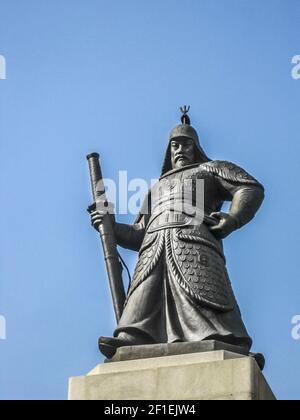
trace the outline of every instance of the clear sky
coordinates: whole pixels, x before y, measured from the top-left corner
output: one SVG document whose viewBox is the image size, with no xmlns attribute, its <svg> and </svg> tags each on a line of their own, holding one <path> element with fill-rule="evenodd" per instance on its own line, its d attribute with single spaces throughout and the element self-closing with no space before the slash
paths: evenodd
<svg viewBox="0 0 300 420">
<path fill-rule="evenodd" d="M 266 186 L 266 200 L 255 221 L 226 240 L 225 245 L 229 271 L 245 322 L 254 340 L 254 350 L 263 352 L 267 359 L 265 374 L 277 397 L 287 399 L 300 399 L 300 341 L 293 340 L 291 318 L 300 313 L 299 225 L 300 81 L 292 79 L 292 57 L 300 53 L 300 0 L 109 0 L 0 0 L 0 54 L 6 57 L 8 79 L 0 81 L 0 192 L 1 196 L 0 241 L 0 315 L 5 316 L 7 324 L 7 341 L 0 341 L 0 399 L 66 399 L 68 377 L 83 375 L 103 360 L 97 349 L 98 335 L 111 335 L 114 328 L 114 316 L 98 237 L 91 227 L 86 209 L 91 200 L 85 154 L 100 151 L 105 176 L 117 180 L 119 170 L 128 170 L 130 178 L 140 177 L 149 180 L 158 176 L 170 129 L 178 122 L 178 106 L 190 103 L 192 123 L 198 129 L 203 147 L 210 157 L 232 161 L 244 167 Z M 137 255 L 123 251 L 122 255 L 133 269 Z M 133 216 L 118 218 L 130 224 Z"/>
</svg>

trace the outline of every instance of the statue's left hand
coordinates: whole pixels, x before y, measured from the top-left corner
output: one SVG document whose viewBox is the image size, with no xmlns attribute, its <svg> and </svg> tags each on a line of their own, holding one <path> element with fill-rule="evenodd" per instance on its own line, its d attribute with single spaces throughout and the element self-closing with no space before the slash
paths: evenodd
<svg viewBox="0 0 300 420">
<path fill-rule="evenodd" d="M 229 214 L 221 212 L 216 212 L 209 215 L 218 221 L 218 224 L 214 226 L 210 227 L 210 229 L 217 239 L 223 239 L 230 235 L 233 231 L 237 229 L 237 223 L 235 218 Z"/>
</svg>

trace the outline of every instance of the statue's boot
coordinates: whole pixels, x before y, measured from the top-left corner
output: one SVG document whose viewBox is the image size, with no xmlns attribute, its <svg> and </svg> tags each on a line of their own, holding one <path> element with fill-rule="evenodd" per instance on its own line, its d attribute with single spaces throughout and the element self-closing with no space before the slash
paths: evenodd
<svg viewBox="0 0 300 420">
<path fill-rule="evenodd" d="M 255 359 L 259 367 L 263 372 L 265 365 L 265 363 L 266 363 L 264 355 L 260 353 L 249 353 L 249 356 Z"/>
<path fill-rule="evenodd" d="M 131 346 L 135 343 L 121 339 L 110 337 L 100 337 L 99 342 L 99 346 L 100 352 L 104 355 L 109 359 L 111 359 L 115 354 L 118 348 L 127 346 Z"/>
</svg>

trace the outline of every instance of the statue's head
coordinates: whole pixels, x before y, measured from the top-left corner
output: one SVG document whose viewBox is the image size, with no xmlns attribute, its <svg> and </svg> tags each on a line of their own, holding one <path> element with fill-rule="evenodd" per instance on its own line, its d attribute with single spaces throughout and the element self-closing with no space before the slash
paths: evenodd
<svg viewBox="0 0 300 420">
<path fill-rule="evenodd" d="M 162 176 L 173 169 L 181 168 L 193 164 L 206 162 L 210 160 L 201 147 L 198 135 L 195 129 L 190 124 L 190 119 L 188 115 L 189 107 L 185 107 L 180 109 L 183 114 L 181 121 L 183 123 L 175 127 L 171 132 L 167 151 L 162 170 Z"/>
</svg>

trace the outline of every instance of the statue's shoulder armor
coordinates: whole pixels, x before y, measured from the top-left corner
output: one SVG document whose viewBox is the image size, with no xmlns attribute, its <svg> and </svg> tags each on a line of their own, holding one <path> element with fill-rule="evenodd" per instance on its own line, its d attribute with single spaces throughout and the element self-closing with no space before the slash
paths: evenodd
<svg viewBox="0 0 300 420">
<path fill-rule="evenodd" d="M 210 173 L 211 173 L 222 178 L 227 181 L 235 183 L 240 183 L 245 184 L 254 185 L 263 189 L 264 188 L 256 179 L 243 169 L 237 165 L 231 162 L 218 160 L 214 160 L 206 163 L 201 167 Z"/>
</svg>

